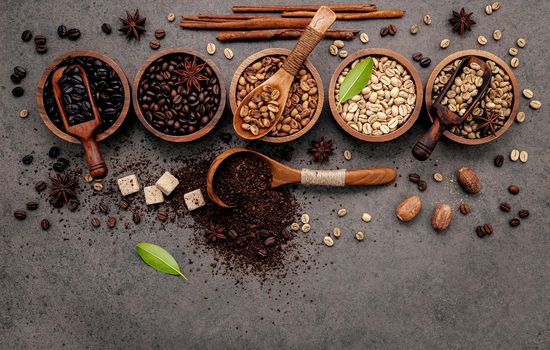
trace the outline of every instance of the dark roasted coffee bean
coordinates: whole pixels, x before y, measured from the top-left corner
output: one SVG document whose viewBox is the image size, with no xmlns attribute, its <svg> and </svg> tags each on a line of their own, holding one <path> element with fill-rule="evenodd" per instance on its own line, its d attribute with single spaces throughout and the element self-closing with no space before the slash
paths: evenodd
<svg viewBox="0 0 550 350">
<path fill-rule="evenodd" d="M 36 191 L 40 193 L 46 189 L 47 185 L 44 181 L 40 181 L 36 183 L 35 186 Z"/>
<path fill-rule="evenodd" d="M 267 252 L 263 249 L 258 249 L 256 253 L 256 254 L 258 257 L 263 258 L 267 257 Z"/>
<path fill-rule="evenodd" d="M 122 199 L 119 202 L 119 207 L 125 210 L 129 208 L 130 203 L 126 200 Z"/>
<path fill-rule="evenodd" d="M 25 42 L 27 42 L 31 40 L 33 36 L 31 31 L 30 30 L 26 30 L 22 32 L 21 39 Z"/>
<path fill-rule="evenodd" d="M 107 220 L 107 226 L 112 229 L 116 226 L 116 218 L 115 218 L 111 216 L 109 216 Z"/>
<path fill-rule="evenodd" d="M 112 29 L 110 25 L 107 23 L 103 23 L 101 27 L 101 29 L 104 33 L 108 35 L 112 33 Z"/>
<path fill-rule="evenodd" d="M 47 53 L 48 49 L 45 45 L 39 45 L 35 47 L 35 51 L 40 54 L 44 54 Z"/>
<path fill-rule="evenodd" d="M 411 182 L 415 183 L 419 183 L 420 179 L 421 181 L 420 175 L 419 175 L 415 173 L 410 173 L 408 177 Z"/>
<path fill-rule="evenodd" d="M 27 73 L 26 69 L 20 66 L 16 66 L 15 68 L 14 66 L 14 73 L 22 79 L 26 77 Z"/>
<path fill-rule="evenodd" d="M 81 35 L 81 33 L 79 29 L 77 28 L 72 28 L 67 31 L 67 38 L 72 41 L 75 41 L 79 39 Z"/>
<path fill-rule="evenodd" d="M 109 213 L 110 211 L 109 207 L 103 203 L 100 203 L 99 206 L 99 211 L 104 214 L 105 214 L 105 215 Z"/>
<path fill-rule="evenodd" d="M 27 216 L 25 211 L 23 210 L 16 210 L 14 213 L 14 217 L 19 220 L 24 220 L 26 217 Z"/>
<path fill-rule="evenodd" d="M 418 183 L 418 189 L 423 192 L 424 191 L 427 189 L 427 185 L 426 181 L 420 180 Z"/>
<path fill-rule="evenodd" d="M 510 204 L 506 202 L 502 202 L 499 206 L 500 210 L 504 212 L 510 212 L 512 208 Z"/>
<path fill-rule="evenodd" d="M 26 203 L 26 208 L 29 210 L 36 210 L 38 208 L 39 204 L 39 203 L 35 201 L 31 201 Z"/>
<path fill-rule="evenodd" d="M 165 37 L 166 33 L 164 29 L 160 28 L 155 30 L 154 35 L 156 39 L 161 40 Z"/>
<path fill-rule="evenodd" d="M 494 160 L 494 165 L 497 167 L 502 167 L 504 160 L 504 156 L 502 155 L 497 155 Z"/>
<path fill-rule="evenodd" d="M 420 61 L 420 66 L 424 68 L 429 67 L 431 63 L 431 59 L 428 57 L 423 57 Z"/>
<path fill-rule="evenodd" d="M 233 240 L 237 239 L 238 235 L 236 231 L 232 229 L 231 228 L 228 232 L 228 236 Z"/>
<path fill-rule="evenodd" d="M 491 224 L 485 224 L 482 226 L 483 232 L 484 230 L 485 235 L 489 235 L 493 234 L 493 228 Z"/>
<path fill-rule="evenodd" d="M 516 185 L 510 185 L 508 188 L 509 193 L 514 194 L 512 195 L 517 195 L 520 191 L 519 187 Z"/>
<path fill-rule="evenodd" d="M 397 32 L 397 28 L 394 24 L 388 26 L 388 34 L 394 36 Z"/>
<path fill-rule="evenodd" d="M 157 40 L 151 40 L 149 44 L 151 49 L 156 50 L 160 47 L 160 42 Z"/>
<path fill-rule="evenodd" d="M 42 35 L 37 35 L 34 37 L 34 41 L 37 46 L 45 46 L 47 41 L 46 37 Z"/>
<path fill-rule="evenodd" d="M 517 218 L 512 218 L 514 219 L 511 219 L 509 223 L 511 227 L 516 227 L 520 225 L 521 221 Z"/>
<path fill-rule="evenodd" d="M 66 168 L 67 167 L 71 164 L 70 163 L 68 159 L 64 158 L 61 158 L 61 157 L 57 159 L 57 163 L 59 163 Z"/>
<path fill-rule="evenodd" d="M 470 206 L 466 203 L 461 203 L 459 207 L 459 212 L 460 210 L 461 214 L 466 215 L 470 213 Z"/>
<path fill-rule="evenodd" d="M 485 235 L 484 231 L 482 226 L 477 226 L 475 229 L 476 234 L 479 238 L 483 238 Z"/>
<path fill-rule="evenodd" d="M 530 214 L 528 210 L 526 209 L 520 209 L 518 213 L 518 216 L 522 219 L 523 219 L 527 218 Z"/>
<path fill-rule="evenodd" d="M 91 225 L 95 227 L 99 227 L 100 225 L 100 220 L 96 217 L 95 217 L 91 219 Z"/>
<path fill-rule="evenodd" d="M 52 167 L 54 171 L 58 172 L 59 173 L 63 172 L 65 169 L 66 167 L 61 163 L 58 162 L 54 163 Z"/>
<path fill-rule="evenodd" d="M 60 154 L 60 149 L 58 147 L 54 146 L 53 146 L 49 149 L 48 154 L 48 156 L 51 158 L 57 158 Z"/>
<path fill-rule="evenodd" d="M 387 36 L 389 34 L 389 30 L 388 27 L 382 27 L 380 30 L 380 35 L 383 37 Z"/>
<path fill-rule="evenodd" d="M 10 80 L 15 84 L 19 84 L 21 82 L 22 78 L 15 73 L 12 73 L 10 76 Z"/>
<path fill-rule="evenodd" d="M 18 86 L 12 89 L 12 95 L 15 97 L 20 97 L 24 95 L 24 89 L 22 87 Z"/>
<path fill-rule="evenodd" d="M 423 58 L 423 54 L 420 52 L 414 52 L 412 55 L 412 59 L 416 62 L 418 62 Z"/>
<path fill-rule="evenodd" d="M 45 231 L 49 230 L 50 226 L 50 224 L 49 220 L 45 219 L 42 219 L 40 223 L 40 225 L 41 229 Z"/>
<path fill-rule="evenodd" d="M 281 235 L 287 240 L 291 238 L 291 235 L 289 231 L 290 230 L 284 229 L 281 231 Z"/>
<path fill-rule="evenodd" d="M 266 247 L 270 247 L 274 245 L 276 243 L 276 239 L 274 237 L 270 237 L 266 239 L 265 238 L 264 244 Z"/>
<path fill-rule="evenodd" d="M 57 29 L 57 33 L 60 38 L 66 38 L 68 34 L 67 31 L 67 27 L 64 25 L 59 25 Z"/>
<path fill-rule="evenodd" d="M 73 212 L 77 210 L 79 206 L 79 201 L 77 200 L 71 200 L 68 204 L 68 209 Z"/>
<path fill-rule="evenodd" d="M 168 217 L 167 213 L 163 211 L 158 211 L 160 212 L 157 212 L 156 216 L 159 221 L 164 222 L 166 221 Z"/>
<path fill-rule="evenodd" d="M 22 163 L 26 165 L 30 165 L 33 161 L 33 156 L 29 154 L 30 155 L 25 155 L 22 159 Z"/>
<path fill-rule="evenodd" d="M 138 212 L 134 212 L 132 216 L 132 221 L 133 219 L 134 224 L 139 224 L 141 220 L 140 214 Z"/>
</svg>

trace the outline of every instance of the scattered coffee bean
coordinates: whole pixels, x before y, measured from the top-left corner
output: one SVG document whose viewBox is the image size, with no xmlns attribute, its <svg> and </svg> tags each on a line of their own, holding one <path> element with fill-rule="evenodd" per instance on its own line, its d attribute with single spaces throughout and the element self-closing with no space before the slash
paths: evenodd
<svg viewBox="0 0 550 350">
<path fill-rule="evenodd" d="M 392 36 L 394 36 L 397 32 L 397 27 L 394 25 L 392 24 L 388 26 L 388 34 Z"/>
<path fill-rule="evenodd" d="M 369 39 L 368 34 L 363 32 L 360 35 L 360 41 L 364 44 L 368 43 Z"/>
<path fill-rule="evenodd" d="M 104 214 L 105 214 L 105 215 L 109 213 L 110 211 L 109 207 L 103 203 L 100 203 L 99 206 L 99 211 Z"/>
<path fill-rule="evenodd" d="M 38 46 L 42 46 L 46 45 L 47 41 L 46 37 L 42 35 L 36 35 L 34 38 L 34 43 Z"/>
<path fill-rule="evenodd" d="M 524 163 L 528 161 L 528 152 L 526 151 L 521 151 L 519 155 L 519 160 Z"/>
<path fill-rule="evenodd" d="M 331 247 L 335 244 L 334 243 L 333 239 L 329 236 L 325 236 L 323 239 L 323 242 L 326 246 Z"/>
<path fill-rule="evenodd" d="M 288 240 L 292 237 L 290 233 L 287 229 L 283 229 L 281 232 L 281 234 L 285 240 Z"/>
<path fill-rule="evenodd" d="M 267 252 L 263 249 L 259 249 L 256 251 L 256 255 L 260 258 L 266 258 L 267 256 Z"/>
<path fill-rule="evenodd" d="M 525 121 L 526 117 L 526 116 L 525 112 L 521 111 L 517 113 L 516 118 L 516 122 L 519 123 L 523 123 Z"/>
<path fill-rule="evenodd" d="M 509 193 L 514 194 L 512 195 L 516 195 L 520 192 L 520 188 L 516 185 L 510 185 L 508 188 Z"/>
<path fill-rule="evenodd" d="M 107 226 L 112 229 L 116 226 L 116 218 L 115 218 L 111 216 L 109 216 L 107 220 Z"/>
<path fill-rule="evenodd" d="M 518 49 L 513 47 L 509 49 L 508 52 L 510 56 L 516 56 L 518 53 Z"/>
<path fill-rule="evenodd" d="M 523 96 L 527 99 L 532 99 L 534 96 L 534 92 L 532 90 L 528 89 L 524 89 L 522 92 Z"/>
<path fill-rule="evenodd" d="M 27 73 L 26 69 L 20 66 L 15 66 L 13 72 L 14 70 L 14 74 L 18 76 L 18 77 L 22 79 L 26 77 Z"/>
<path fill-rule="evenodd" d="M 84 175 L 84 180 L 88 183 L 90 183 L 95 179 L 88 173 Z"/>
<path fill-rule="evenodd" d="M 497 155 L 494 159 L 494 165 L 497 167 L 502 167 L 502 166 L 504 162 L 504 156 L 502 155 Z"/>
<path fill-rule="evenodd" d="M 526 209 L 520 209 L 518 213 L 518 216 L 522 219 L 523 219 L 527 218 L 530 214 L 528 210 Z"/>
<path fill-rule="evenodd" d="M 141 217 L 139 213 L 137 212 L 133 212 L 132 219 L 134 223 L 135 224 L 139 224 L 141 221 Z"/>
<path fill-rule="evenodd" d="M 27 118 L 29 114 L 29 110 L 27 109 L 21 109 L 19 112 L 19 117 L 22 118 Z"/>
<path fill-rule="evenodd" d="M 168 217 L 167 213 L 163 211 L 159 211 L 158 213 L 157 211 L 156 217 L 159 221 L 164 222 L 166 221 Z"/>
<path fill-rule="evenodd" d="M 412 55 L 412 59 L 416 62 L 420 62 L 423 57 L 423 56 L 422 52 L 414 52 Z"/>
<path fill-rule="evenodd" d="M 100 182 L 95 182 L 92 186 L 94 190 L 99 192 L 100 191 L 103 189 L 103 184 Z"/>
<path fill-rule="evenodd" d="M 363 213 L 361 218 L 364 222 L 368 223 L 372 220 L 372 216 L 368 213 L 364 212 L 366 213 Z"/>
<path fill-rule="evenodd" d="M 21 39 L 25 42 L 27 42 L 31 40 L 33 36 L 31 31 L 30 30 L 26 30 L 22 32 Z"/>
<path fill-rule="evenodd" d="M 510 154 L 510 160 L 515 162 L 515 160 L 516 162 L 519 158 L 520 153 L 519 150 L 515 149 L 513 149 Z"/>
<path fill-rule="evenodd" d="M 444 49 L 448 48 L 450 44 L 450 40 L 448 39 L 443 39 L 442 41 L 441 39 L 440 46 L 443 50 Z"/>
<path fill-rule="evenodd" d="M 338 54 L 339 57 L 342 58 L 346 58 L 348 55 L 348 51 L 346 50 L 340 50 Z"/>
<path fill-rule="evenodd" d="M 24 89 L 22 87 L 18 86 L 12 89 L 12 95 L 15 97 L 20 97 L 24 95 Z"/>
<path fill-rule="evenodd" d="M 431 59 L 428 57 L 423 57 L 420 61 L 420 63 L 421 67 L 425 68 L 429 66 L 431 63 Z"/>
<path fill-rule="evenodd" d="M 410 173 L 408 176 L 409 180 L 414 183 L 419 183 L 419 182 L 421 179 L 420 175 L 419 175 L 415 173 Z"/>
<path fill-rule="evenodd" d="M 430 15 L 428 14 L 424 16 L 423 17 L 423 21 L 426 25 L 430 25 L 432 23 L 432 19 Z"/>
<path fill-rule="evenodd" d="M 521 221 L 517 218 L 514 218 L 510 220 L 509 223 L 511 227 L 516 227 L 520 225 Z"/>
<path fill-rule="evenodd" d="M 469 214 L 471 209 L 470 210 L 470 205 L 466 203 L 461 203 L 459 207 L 459 211 L 464 215 L 468 215 Z"/>
<path fill-rule="evenodd" d="M 540 101 L 536 100 L 532 100 L 529 105 L 532 109 L 536 110 L 540 109 L 542 105 Z"/>
<path fill-rule="evenodd" d="M 341 235 L 341 229 L 337 227 L 334 227 L 332 231 L 332 233 L 335 238 L 339 238 Z"/>
<path fill-rule="evenodd" d="M 301 219 L 302 223 L 307 224 L 309 224 L 310 220 L 310 218 L 308 214 L 302 214 Z"/>
<path fill-rule="evenodd" d="M 22 163 L 26 165 L 30 165 L 33 161 L 33 156 L 29 154 L 30 155 L 25 155 L 22 159 Z"/>
<path fill-rule="evenodd" d="M 19 220 L 23 220 L 25 219 L 27 215 L 25 211 L 23 210 L 16 210 L 14 213 L 14 217 Z"/>
<path fill-rule="evenodd" d="M 330 45 L 329 48 L 329 53 L 334 56 L 338 55 L 338 48 L 334 45 Z"/>
<path fill-rule="evenodd" d="M 491 5 L 487 5 L 485 8 L 485 12 L 487 15 L 491 15 L 493 12 L 492 6 Z"/>
<path fill-rule="evenodd" d="M 500 203 L 499 207 L 501 211 L 506 212 L 510 212 L 512 208 L 510 203 L 505 202 L 501 202 L 503 203 Z"/>
<path fill-rule="evenodd" d="M 77 210 L 79 206 L 79 201 L 77 200 L 70 200 L 68 204 L 68 209 L 73 212 Z"/>
<path fill-rule="evenodd" d="M 40 181 L 36 183 L 35 186 L 36 191 L 40 193 L 46 189 L 47 185 L 44 181 Z"/>
<path fill-rule="evenodd" d="M 267 247 L 271 247 L 272 246 L 276 243 L 276 239 L 274 237 L 270 237 L 268 238 L 264 241 L 264 245 Z"/>
<path fill-rule="evenodd" d="M 427 189 L 427 184 L 424 180 L 420 180 L 418 183 L 418 189 L 423 192 L 424 191 Z"/>
<path fill-rule="evenodd" d="M 298 231 L 300 229 L 300 225 L 298 223 L 294 222 L 290 225 L 291 230 L 296 231 Z"/>
<path fill-rule="evenodd" d="M 216 45 L 213 43 L 209 42 L 207 45 L 206 50 L 209 55 L 214 55 L 216 51 Z"/>
<path fill-rule="evenodd" d="M 40 225 L 41 229 L 45 231 L 49 230 L 50 226 L 50 223 L 48 219 L 42 219 L 40 223 Z"/>
<path fill-rule="evenodd" d="M 523 48 L 526 46 L 526 40 L 523 38 L 518 38 L 516 43 L 518 47 Z"/>
<path fill-rule="evenodd" d="M 123 200 L 120 200 L 118 204 L 120 208 L 125 210 L 129 208 L 130 204 L 127 200 L 121 199 Z"/>
<path fill-rule="evenodd" d="M 496 42 L 497 41 L 501 40 L 502 36 L 502 32 L 498 29 L 493 32 L 493 38 Z"/>
<path fill-rule="evenodd" d="M 442 182 L 443 180 L 443 175 L 440 173 L 434 173 L 433 177 L 436 182 Z"/>
<path fill-rule="evenodd" d="M 337 213 L 338 216 L 341 217 L 345 216 L 347 214 L 347 210 L 344 208 L 340 208 Z"/>
<path fill-rule="evenodd" d="M 58 147 L 54 146 L 53 146 L 49 149 L 48 154 L 48 156 L 51 158 L 57 158 L 60 154 L 60 149 Z"/>
<path fill-rule="evenodd" d="M 302 232 L 307 233 L 311 230 L 311 228 L 310 224 L 303 224 L 301 228 Z"/>
<path fill-rule="evenodd" d="M 79 29 L 77 28 L 72 28 L 67 31 L 67 38 L 72 41 L 75 41 L 79 39 L 81 35 L 81 33 Z"/>
<path fill-rule="evenodd" d="M 57 33 L 60 38 L 66 38 L 68 34 L 68 31 L 66 26 L 64 25 L 59 25 L 57 29 Z"/>
<path fill-rule="evenodd" d="M 54 163 L 52 167 L 54 171 L 55 171 L 59 173 L 63 172 L 65 169 L 65 167 L 60 163 L 56 163 L 58 162 Z"/>
<path fill-rule="evenodd" d="M 10 76 L 10 80 L 15 84 L 17 84 L 21 83 L 22 78 L 17 75 L 18 74 L 13 73 Z"/>
<path fill-rule="evenodd" d="M 95 217 L 91 219 L 91 225 L 94 227 L 98 227 L 100 226 L 100 222 L 99 218 Z"/>
<path fill-rule="evenodd" d="M 166 36 L 166 33 L 164 29 L 160 28 L 159 28 L 155 30 L 154 35 L 156 39 L 161 40 Z"/>
<path fill-rule="evenodd" d="M 39 203 L 35 201 L 31 201 L 26 203 L 26 208 L 29 210 L 36 210 L 38 208 L 39 204 Z"/>
<path fill-rule="evenodd" d="M 389 30 L 388 27 L 382 27 L 380 30 L 380 36 L 384 37 L 388 35 L 389 34 Z"/>
<path fill-rule="evenodd" d="M 477 235 L 480 238 L 484 238 L 482 237 L 487 236 L 493 234 L 493 228 L 491 224 L 483 224 L 485 225 L 477 226 L 475 230 Z"/>
<path fill-rule="evenodd" d="M 175 20 L 176 16 L 174 13 L 170 13 L 167 15 L 167 19 L 169 22 L 173 22 Z"/>
<path fill-rule="evenodd" d="M 356 232 L 355 236 L 356 240 L 361 241 L 363 241 L 365 237 L 364 233 L 360 231 L 359 231 L 357 232 Z"/>
<path fill-rule="evenodd" d="M 102 32 L 108 35 L 112 33 L 112 27 L 107 23 L 103 23 L 101 27 Z"/>
<path fill-rule="evenodd" d="M 413 24 L 410 28 L 410 32 L 412 35 L 416 35 L 419 31 L 419 25 L 417 24 Z"/>
<path fill-rule="evenodd" d="M 231 60 L 234 56 L 234 54 L 232 50 L 228 48 L 225 48 L 224 51 L 224 56 L 229 60 Z"/>
<path fill-rule="evenodd" d="M 348 161 L 352 159 L 352 155 L 351 151 L 347 150 L 345 150 L 343 154 L 345 160 L 349 160 Z"/>
<path fill-rule="evenodd" d="M 238 234 L 235 230 L 231 229 L 230 229 L 227 234 L 230 239 L 234 240 L 238 238 Z M 283 230 L 284 233 L 286 231 L 288 234 L 288 232 L 289 231 Z M 286 239 L 286 236 L 285 237 Z"/>
<path fill-rule="evenodd" d="M 501 2 L 498 1 L 494 2 L 491 6 L 492 10 L 495 11 L 499 10 L 500 9 L 502 5 Z"/>
<path fill-rule="evenodd" d="M 157 40 L 151 40 L 149 44 L 150 48 L 154 50 L 157 50 L 160 46 L 160 42 Z"/>
<path fill-rule="evenodd" d="M 38 45 L 35 47 L 35 51 L 39 54 L 43 54 L 47 53 L 48 49 L 45 45 Z"/>
<path fill-rule="evenodd" d="M 519 67 L 520 63 L 520 61 L 518 57 L 513 57 L 510 62 L 510 66 L 513 68 L 515 68 Z"/>
<path fill-rule="evenodd" d="M 481 35 L 479 36 L 478 36 L 477 40 L 479 44 L 483 46 L 487 44 L 488 41 L 486 37 L 482 35 Z"/>
<path fill-rule="evenodd" d="M 333 45 L 337 47 L 338 49 L 342 49 L 345 45 L 344 41 L 340 40 L 335 40 L 333 43 Z"/>
</svg>

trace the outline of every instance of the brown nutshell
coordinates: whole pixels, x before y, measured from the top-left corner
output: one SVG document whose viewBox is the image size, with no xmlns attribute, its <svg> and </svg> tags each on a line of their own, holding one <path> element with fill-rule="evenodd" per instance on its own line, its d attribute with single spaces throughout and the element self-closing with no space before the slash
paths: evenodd
<svg viewBox="0 0 550 350">
<path fill-rule="evenodd" d="M 457 178 L 459 183 L 465 191 L 471 194 L 476 194 L 480 192 L 481 188 L 480 182 L 474 170 L 466 167 L 461 167 L 457 172 Z"/>
<path fill-rule="evenodd" d="M 437 231 L 442 231 L 446 229 L 450 225 L 452 218 L 452 210 L 450 206 L 446 204 L 440 204 L 442 203 L 436 205 L 432 217 L 432 227 Z"/>
<path fill-rule="evenodd" d="M 421 198 L 418 196 L 410 196 L 405 199 L 397 206 L 396 211 L 396 215 L 400 221 L 406 222 L 410 221 L 416 217 L 420 211 L 422 206 Z"/>
</svg>

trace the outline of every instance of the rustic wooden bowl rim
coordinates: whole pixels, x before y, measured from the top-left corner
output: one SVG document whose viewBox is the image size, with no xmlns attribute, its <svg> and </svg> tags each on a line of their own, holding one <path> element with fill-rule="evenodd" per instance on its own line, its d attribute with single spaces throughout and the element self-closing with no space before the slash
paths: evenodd
<svg viewBox="0 0 550 350">
<path fill-rule="evenodd" d="M 54 69 L 56 67 L 66 59 L 72 57 L 79 57 L 84 56 L 96 58 L 101 60 L 108 64 L 117 74 L 123 85 L 124 97 L 123 107 L 117 119 L 113 125 L 95 137 L 98 142 L 107 138 L 116 132 L 123 123 L 127 116 L 129 111 L 131 94 L 129 81 L 125 73 L 119 65 L 113 59 L 106 55 L 96 51 L 88 50 L 75 50 L 66 52 L 56 57 L 45 69 L 40 77 L 36 91 L 36 98 L 40 117 L 48 128 L 57 136 L 68 142 L 75 143 L 81 143 L 78 139 L 58 128 L 50 119 L 46 112 L 43 98 L 44 88 L 46 81 Z"/>
<path fill-rule="evenodd" d="M 318 93 L 318 102 L 316 110 L 309 123 L 299 131 L 291 135 L 283 136 L 265 136 L 259 140 L 271 143 L 283 143 L 295 140 L 306 134 L 317 122 L 322 112 L 324 101 L 324 88 L 322 80 L 317 70 L 308 58 L 304 64 L 317 83 Z M 268 48 L 255 53 L 246 58 L 239 66 L 235 72 L 232 79 L 229 92 L 229 102 L 233 115 L 237 109 L 237 96 L 236 98 L 238 81 L 245 69 L 263 57 L 279 55 L 287 56 L 290 54 L 291 50 L 284 48 Z"/>
<path fill-rule="evenodd" d="M 422 107 L 424 93 L 423 92 L 423 85 L 420 76 L 414 66 L 407 58 L 392 50 L 383 48 L 369 48 L 367 49 L 359 50 L 342 61 L 333 74 L 329 85 L 328 94 L 329 104 L 332 116 L 344 131 L 358 139 L 369 142 L 384 142 L 392 140 L 400 136 L 409 130 L 417 120 Z M 415 85 L 416 97 L 415 105 L 411 114 L 405 123 L 393 132 L 379 136 L 375 136 L 364 134 L 355 130 L 348 126 L 346 122 L 341 117 L 337 110 L 336 100 L 334 94 L 336 84 L 339 76 L 343 69 L 344 69 L 354 61 L 359 58 L 367 57 L 368 56 L 376 56 L 374 57 L 386 56 L 396 61 L 404 67 L 410 75 Z"/>
<path fill-rule="evenodd" d="M 222 117 L 225 107 L 227 95 L 226 90 L 225 81 L 219 69 L 214 62 L 200 52 L 186 48 L 169 48 L 158 52 L 146 59 L 136 74 L 133 83 L 132 100 L 135 112 L 138 118 L 145 128 L 158 137 L 164 140 L 172 142 L 190 142 L 198 139 L 204 136 L 213 130 Z M 191 134 L 178 136 L 170 135 L 161 132 L 154 128 L 146 119 L 139 103 L 138 99 L 139 85 L 143 75 L 153 62 L 162 57 L 179 53 L 197 57 L 204 61 L 214 72 L 218 80 L 220 87 L 220 103 L 215 115 L 205 127 Z"/>
<path fill-rule="evenodd" d="M 479 145 L 494 141 L 505 133 L 513 123 L 519 108 L 519 88 L 517 80 L 511 68 L 499 57 L 489 52 L 482 50 L 473 49 L 459 51 L 449 55 L 436 65 L 430 75 L 426 84 L 425 95 L 426 106 L 431 123 L 434 119 L 431 109 L 433 101 L 431 92 L 436 78 L 442 69 L 449 64 L 457 59 L 471 55 L 491 60 L 498 64 L 508 75 L 513 89 L 513 101 L 512 110 L 510 115 L 502 127 L 498 130 L 494 136 L 490 136 L 479 139 L 468 139 L 454 134 L 447 129 L 442 135 L 455 142 L 467 145 Z"/>
</svg>

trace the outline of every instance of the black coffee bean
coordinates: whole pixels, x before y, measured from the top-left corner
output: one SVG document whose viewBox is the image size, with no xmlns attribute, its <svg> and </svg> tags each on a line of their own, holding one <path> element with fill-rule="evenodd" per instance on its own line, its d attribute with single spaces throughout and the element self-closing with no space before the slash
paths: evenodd
<svg viewBox="0 0 550 350">
<path fill-rule="evenodd" d="M 416 62 L 422 61 L 420 60 L 424 57 L 423 56 L 422 52 L 414 52 L 412 55 L 412 59 Z"/>
<path fill-rule="evenodd" d="M 511 227 L 516 227 L 520 225 L 521 221 L 517 218 L 514 218 L 510 220 L 509 223 Z"/>
<path fill-rule="evenodd" d="M 493 228 L 491 224 L 485 224 L 482 226 L 483 232 L 484 230 L 485 235 L 489 235 L 493 234 Z"/>
<path fill-rule="evenodd" d="M 389 34 L 389 30 L 388 27 L 382 27 L 380 30 L 380 35 L 383 37 L 387 36 Z"/>
<path fill-rule="evenodd" d="M 112 29 L 110 25 L 107 23 L 103 23 L 101 27 L 101 29 L 105 34 L 109 34 L 108 35 L 112 33 Z"/>
<path fill-rule="evenodd" d="M 499 155 L 495 157 L 494 161 L 494 165 L 497 167 L 502 167 L 504 161 L 504 157 L 503 155 Z"/>
<path fill-rule="evenodd" d="M 155 30 L 154 35 L 156 39 L 161 40 L 165 37 L 166 33 L 164 29 L 160 28 Z"/>
<path fill-rule="evenodd" d="M 22 79 L 26 77 L 27 73 L 27 72 L 24 68 L 20 66 L 16 66 L 15 68 L 14 66 L 14 73 Z"/>
<path fill-rule="evenodd" d="M 30 155 L 25 155 L 22 159 L 22 163 L 26 165 L 30 165 L 33 161 L 33 156 L 29 154 Z"/>
<path fill-rule="evenodd" d="M 65 168 L 69 166 L 70 164 L 70 162 L 65 158 L 61 158 L 61 157 L 57 159 L 57 163 L 59 163 L 65 167 Z"/>
<path fill-rule="evenodd" d="M 24 95 L 24 89 L 22 87 L 18 86 L 12 89 L 12 95 L 15 97 L 20 97 Z"/>
<path fill-rule="evenodd" d="M 479 238 L 483 238 L 485 235 L 484 231 L 482 226 L 477 226 L 475 229 L 476 234 Z"/>
<path fill-rule="evenodd" d="M 112 229 L 116 226 L 116 218 L 115 218 L 111 216 L 109 216 L 107 220 L 107 226 Z"/>
<path fill-rule="evenodd" d="M 68 204 L 68 209 L 73 212 L 77 210 L 79 206 L 79 201 L 77 200 L 71 200 Z"/>
<path fill-rule="evenodd" d="M 37 35 L 34 37 L 34 41 L 37 46 L 45 46 L 47 42 L 47 40 L 45 36 L 41 35 Z"/>
<path fill-rule="evenodd" d="M 11 81 L 15 84 L 19 84 L 21 82 L 22 78 L 15 73 L 12 73 L 10 76 Z"/>
<path fill-rule="evenodd" d="M 151 40 L 149 44 L 151 49 L 156 50 L 160 47 L 160 42 L 157 40 Z"/>
<path fill-rule="evenodd" d="M 420 175 L 419 175 L 415 173 L 410 173 L 408 176 L 409 180 L 414 183 L 419 183 L 420 179 L 421 181 Z"/>
<path fill-rule="evenodd" d="M 423 57 L 420 61 L 421 68 L 422 67 L 428 67 L 431 63 L 431 59 L 428 57 Z"/>
<path fill-rule="evenodd" d="M 40 223 L 40 225 L 41 229 L 45 231 L 49 230 L 50 226 L 50 223 L 48 219 L 42 219 Z"/>
<path fill-rule="evenodd" d="M 52 167 L 54 171 L 59 172 L 57 173 L 61 173 L 67 168 L 62 164 L 57 162 L 55 163 L 54 163 Z"/>
<path fill-rule="evenodd" d="M 99 227 L 100 225 L 100 220 L 96 217 L 95 217 L 91 219 L 91 225 L 95 227 Z"/>
<path fill-rule="evenodd" d="M 520 211 L 519 209 L 518 215 L 521 219 L 525 219 L 526 218 L 530 215 L 529 211 L 526 209 L 521 209 Z"/>
<path fill-rule="evenodd" d="M 291 234 L 290 234 L 289 230 L 285 229 L 284 228 L 282 232 L 281 230 L 281 235 L 287 240 L 289 240 L 291 238 Z"/>
<path fill-rule="evenodd" d="M 259 249 L 256 251 L 256 255 L 261 258 L 263 258 L 267 257 L 267 252 L 263 249 Z"/>
<path fill-rule="evenodd" d="M 79 29 L 77 28 L 72 28 L 67 31 L 67 38 L 72 41 L 75 41 L 79 39 L 81 35 L 81 33 Z"/>
<path fill-rule="evenodd" d="M 141 220 L 141 217 L 139 213 L 135 212 L 134 212 L 132 216 L 132 221 L 133 219 L 134 224 L 139 224 Z"/>
<path fill-rule="evenodd" d="M 423 192 L 424 191 L 427 189 L 427 185 L 426 181 L 420 180 L 417 185 L 419 190 Z"/>
<path fill-rule="evenodd" d="M 266 239 L 265 238 L 264 244 L 266 247 L 270 247 L 274 245 L 276 243 L 276 239 L 274 237 L 270 237 Z"/>
<path fill-rule="evenodd" d="M 25 42 L 27 42 L 31 40 L 33 36 L 31 31 L 30 30 L 26 30 L 22 32 L 21 39 Z"/>
<path fill-rule="evenodd" d="M 46 189 L 47 185 L 44 181 L 40 181 L 36 183 L 35 186 L 36 191 L 40 193 Z"/>
<path fill-rule="evenodd" d="M 16 210 L 14 213 L 14 217 L 19 220 L 23 220 L 25 219 L 27 215 L 25 211 L 23 210 Z"/>
<path fill-rule="evenodd" d="M 168 217 L 167 213 L 163 211 L 159 211 L 156 215 L 157 219 L 162 222 L 164 222 L 166 221 Z"/>
<path fill-rule="evenodd" d="M 31 201 L 26 203 L 26 208 L 29 210 L 35 210 L 37 209 L 39 205 L 38 202 L 34 201 Z"/>
<path fill-rule="evenodd" d="M 60 154 L 60 149 L 58 147 L 54 146 L 53 146 L 49 149 L 48 154 L 48 156 L 51 158 L 57 158 Z"/>
<path fill-rule="evenodd" d="M 67 27 L 64 25 L 59 25 L 57 29 L 57 33 L 60 38 L 66 38 L 68 34 L 67 31 L 68 33 Z"/>
<path fill-rule="evenodd" d="M 232 229 L 231 228 L 228 232 L 228 236 L 233 240 L 237 239 L 238 237 L 238 235 L 236 231 Z"/>
<path fill-rule="evenodd" d="M 396 26 L 392 24 L 387 27 L 388 31 L 388 34 L 394 36 L 397 32 L 397 28 Z"/>
<path fill-rule="evenodd" d="M 48 53 L 47 52 L 48 50 L 46 46 L 44 45 L 37 45 L 35 49 L 37 53 L 42 54 Z"/>
<path fill-rule="evenodd" d="M 109 207 L 103 203 L 100 203 L 99 205 L 99 209 L 101 213 L 105 214 L 105 215 L 109 213 L 110 211 Z"/>
<path fill-rule="evenodd" d="M 504 212 L 510 212 L 512 208 L 510 204 L 506 202 L 502 202 L 499 206 L 500 210 Z"/>
<path fill-rule="evenodd" d="M 125 210 L 129 208 L 130 204 L 127 200 L 122 199 L 122 200 L 119 201 L 119 207 Z"/>
<path fill-rule="evenodd" d="M 519 187 L 516 185 L 510 185 L 508 188 L 509 193 L 514 194 L 512 195 L 517 195 L 520 191 Z"/>
</svg>

